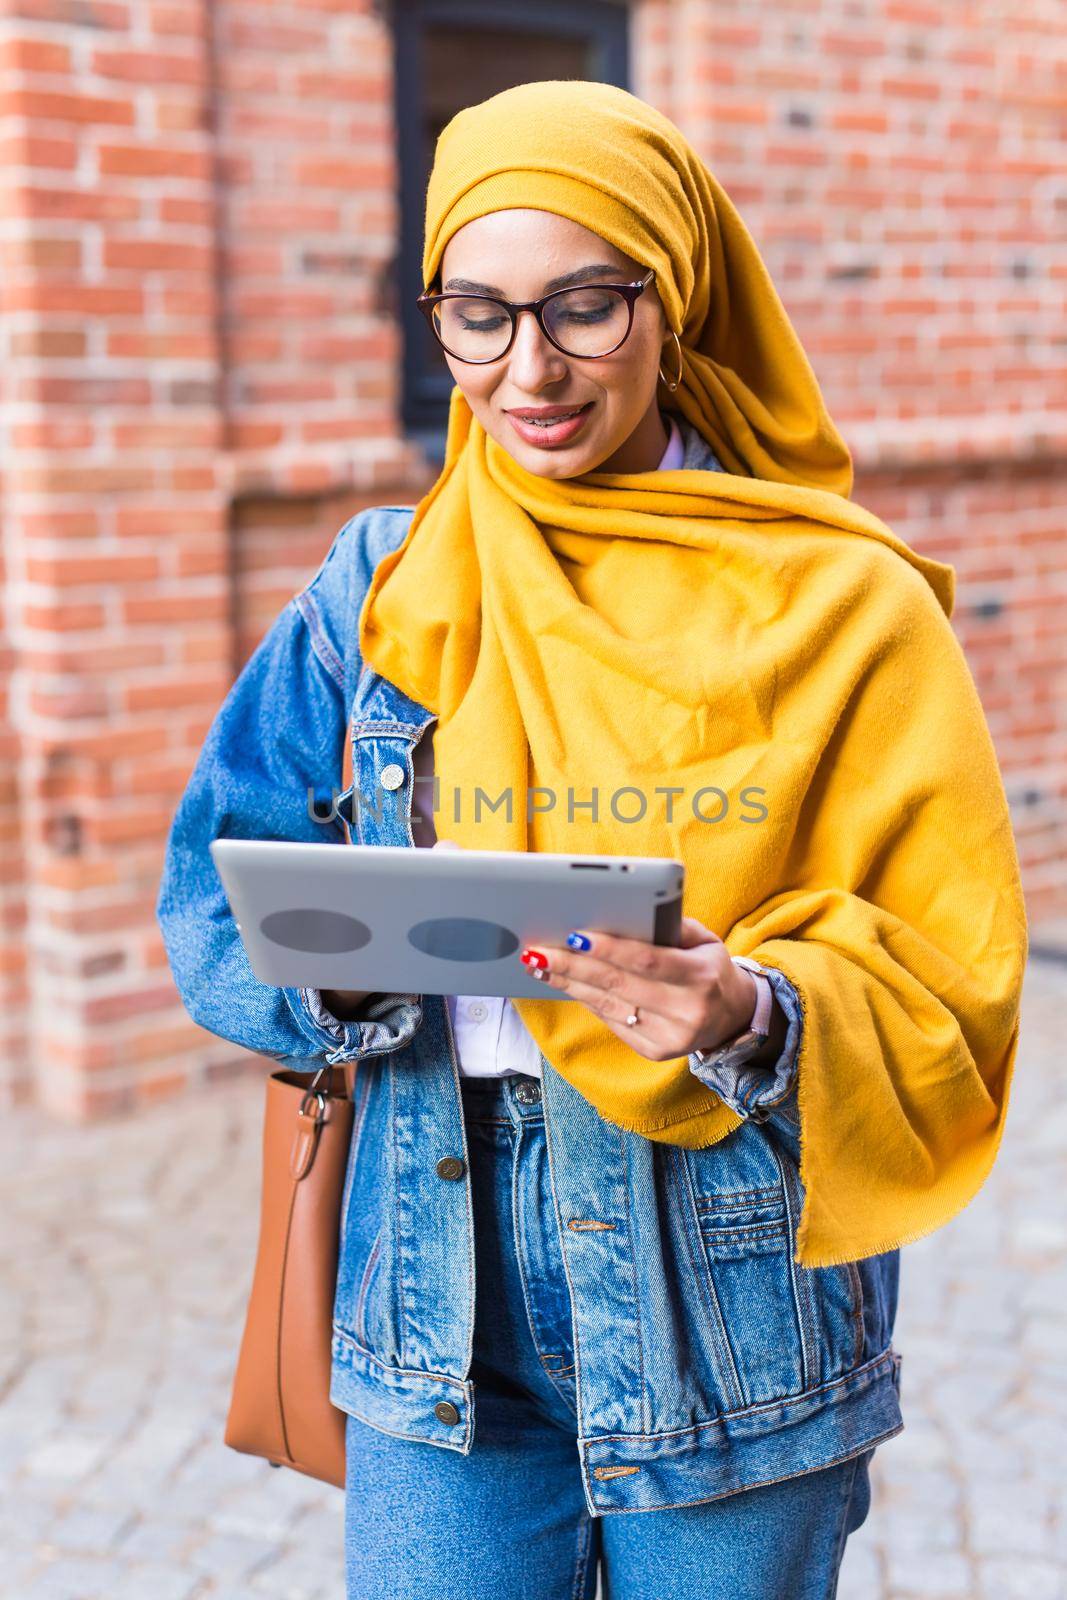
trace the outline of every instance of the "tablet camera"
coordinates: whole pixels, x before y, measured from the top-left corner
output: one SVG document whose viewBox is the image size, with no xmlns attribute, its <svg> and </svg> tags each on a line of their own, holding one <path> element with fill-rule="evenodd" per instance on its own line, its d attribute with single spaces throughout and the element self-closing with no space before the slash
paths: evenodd
<svg viewBox="0 0 1067 1600">
<path fill-rule="evenodd" d="M 422 953 L 446 960 L 469 962 L 501 959 L 514 953 L 519 947 L 520 941 L 516 934 L 505 926 L 481 919 L 457 917 L 428 919 L 416 924 L 408 932 L 407 941 Z"/>
<path fill-rule="evenodd" d="M 269 913 L 259 924 L 262 934 L 274 943 L 289 949 L 318 954 L 340 954 L 362 949 L 373 938 L 370 928 L 358 919 L 343 913 L 319 908 L 290 908 Z"/>
</svg>

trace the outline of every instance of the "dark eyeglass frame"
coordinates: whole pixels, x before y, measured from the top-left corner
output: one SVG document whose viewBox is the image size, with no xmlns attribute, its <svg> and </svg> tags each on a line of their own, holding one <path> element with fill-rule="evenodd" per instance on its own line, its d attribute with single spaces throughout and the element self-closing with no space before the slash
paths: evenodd
<svg viewBox="0 0 1067 1600">
<path fill-rule="evenodd" d="M 628 337 L 632 329 L 636 301 L 655 276 L 655 269 L 651 269 L 640 281 L 626 283 L 606 283 L 598 282 L 561 288 L 531 302 L 511 302 L 492 295 L 464 293 L 460 291 L 442 292 L 424 291 L 417 296 L 415 303 L 423 313 L 438 344 L 455 360 L 474 365 L 491 364 L 504 358 L 512 348 L 517 332 L 519 314 L 524 311 L 532 311 L 542 332 L 552 345 L 571 359 L 588 360 L 602 359 L 618 350 Z M 614 347 L 595 356 L 575 355 L 556 340 L 545 324 L 544 308 L 553 298 L 589 287 L 614 290 L 626 300 L 628 319 L 626 330 Z M 506 309 L 511 321 L 511 332 L 506 347 L 498 354 L 478 361 L 458 356 L 445 345 L 434 322 L 433 312 L 436 305 L 446 299 L 487 300 Z"/>
</svg>

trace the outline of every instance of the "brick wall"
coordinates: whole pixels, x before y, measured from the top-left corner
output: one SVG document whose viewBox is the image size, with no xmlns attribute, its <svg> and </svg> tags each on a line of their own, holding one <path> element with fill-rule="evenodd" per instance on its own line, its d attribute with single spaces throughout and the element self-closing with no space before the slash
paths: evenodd
<svg viewBox="0 0 1067 1600">
<path fill-rule="evenodd" d="M 398 426 L 399 338 L 390 283 L 398 229 L 389 29 L 374 5 L 345 0 L 6 0 L 0 7 L 0 552 L 5 602 L 0 622 L 0 1058 L 6 1099 L 39 1095 L 73 1118 L 114 1111 L 262 1061 L 195 1027 L 177 1000 L 153 913 L 166 828 L 205 731 L 233 676 L 279 608 L 313 571 L 341 522 L 362 504 L 415 500 L 433 476 Z M 678 120 L 732 196 L 758 242 L 857 460 L 856 494 L 912 544 L 954 564 L 960 578 L 955 622 L 983 696 L 1013 804 L 1032 917 L 1067 915 L 1067 702 L 1063 292 L 1067 173 L 1058 134 L 1067 24 L 1047 0 L 956 9 L 904 3 L 748 4 L 647 0 L 633 8 L 635 88 Z"/>
<path fill-rule="evenodd" d="M 857 499 L 881 516 L 910 544 L 957 567 L 956 627 L 982 696 L 1011 801 L 1034 938 L 1067 945 L 1067 362 L 1065 230 L 1067 226 L 1067 163 L 1061 133 L 1067 66 L 1067 16 L 1048 0 L 947 7 L 915 0 L 810 4 L 647 0 L 637 13 L 641 93 L 675 117 L 728 190 L 757 241 L 854 455 Z"/>
</svg>

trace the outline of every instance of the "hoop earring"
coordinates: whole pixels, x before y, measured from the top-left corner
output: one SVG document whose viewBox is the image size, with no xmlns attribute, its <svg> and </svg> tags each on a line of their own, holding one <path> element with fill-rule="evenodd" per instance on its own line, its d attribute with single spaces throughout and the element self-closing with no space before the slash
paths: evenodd
<svg viewBox="0 0 1067 1600">
<path fill-rule="evenodd" d="M 674 339 L 678 350 L 679 362 L 679 371 L 677 376 L 673 381 L 663 372 L 662 361 L 658 370 L 660 377 L 669 391 L 673 393 L 679 386 L 684 368 L 684 355 L 678 334 L 672 330 L 671 335 Z"/>
</svg>

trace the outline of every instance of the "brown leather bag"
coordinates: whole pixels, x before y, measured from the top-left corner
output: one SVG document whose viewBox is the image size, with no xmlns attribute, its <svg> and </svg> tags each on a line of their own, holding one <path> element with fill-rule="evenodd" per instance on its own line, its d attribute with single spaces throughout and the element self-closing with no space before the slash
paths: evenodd
<svg viewBox="0 0 1067 1600">
<path fill-rule="evenodd" d="M 307 1074 L 284 1069 L 270 1073 L 266 1087 L 259 1243 L 224 1437 L 226 1445 L 344 1488 L 346 1414 L 329 1401 L 333 1309 L 336 1287 L 341 1209 L 353 1121 L 354 1064 L 332 1067 L 325 1064 L 309 1083 Z M 351 748 L 346 728 L 343 763 L 343 788 L 351 784 Z"/>
</svg>

